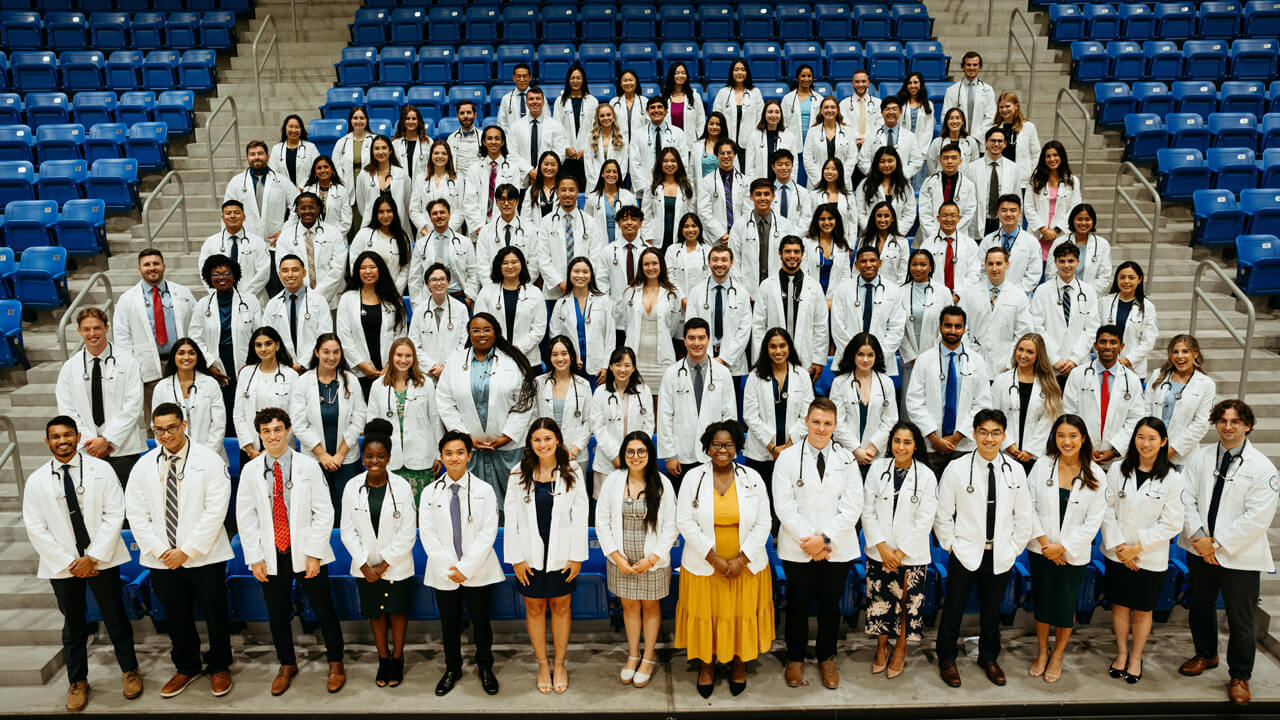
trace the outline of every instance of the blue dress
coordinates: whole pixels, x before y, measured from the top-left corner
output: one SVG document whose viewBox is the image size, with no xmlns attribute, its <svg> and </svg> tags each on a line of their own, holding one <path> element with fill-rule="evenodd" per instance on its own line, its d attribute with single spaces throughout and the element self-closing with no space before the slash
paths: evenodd
<svg viewBox="0 0 1280 720">
<path fill-rule="evenodd" d="M 541 599 L 554 598 L 572 594 L 576 588 L 576 578 L 572 581 L 566 581 L 567 574 L 562 569 L 548 572 L 530 568 L 530 583 L 526 587 L 517 583 L 518 590 L 524 597 Z M 544 547 L 543 568 L 547 565 L 552 526 L 552 514 L 554 502 L 554 482 L 533 483 L 535 484 L 531 499 L 526 492 L 525 501 L 532 500 L 535 504 L 537 518 L 538 532 Z"/>
</svg>

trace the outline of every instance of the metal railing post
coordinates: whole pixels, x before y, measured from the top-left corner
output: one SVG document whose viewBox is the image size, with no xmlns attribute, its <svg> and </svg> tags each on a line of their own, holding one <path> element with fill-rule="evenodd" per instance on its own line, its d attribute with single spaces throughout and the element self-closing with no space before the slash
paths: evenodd
<svg viewBox="0 0 1280 720">
<path fill-rule="evenodd" d="M 8 441 L 0 452 L 0 467 L 12 460 L 19 500 L 21 504 L 25 489 L 25 474 L 22 468 L 16 429 L 11 419 L 5 416 L 0 416 L 0 428 L 4 429 L 8 436 Z"/>
<path fill-rule="evenodd" d="M 1112 223 L 1109 238 L 1113 244 L 1119 241 L 1117 236 L 1119 221 L 1120 204 L 1121 199 L 1150 233 L 1148 263 L 1145 268 L 1144 291 L 1150 293 L 1153 279 L 1156 274 L 1156 251 L 1162 215 L 1162 199 L 1154 186 L 1144 177 L 1139 169 L 1130 162 L 1125 162 L 1117 170 L 1114 187 L 1115 193 L 1112 209 Z M 1121 178 L 1127 174 L 1131 175 L 1150 195 L 1154 204 L 1154 216 L 1151 220 L 1141 212 L 1128 189 L 1120 186 Z"/>
<path fill-rule="evenodd" d="M 219 101 L 211 111 L 206 121 L 208 136 L 209 188 L 211 201 L 217 205 L 219 198 L 216 187 L 214 168 L 214 157 L 217 150 L 226 139 L 228 134 L 234 133 L 234 143 L 233 154 L 241 148 L 238 121 L 238 109 L 234 97 L 228 96 Z M 213 136 L 213 122 L 215 118 L 229 103 L 230 107 L 231 120 L 229 124 L 215 140 Z"/>
<path fill-rule="evenodd" d="M 190 248 L 186 199 L 184 184 L 182 177 L 177 171 L 169 171 L 151 193 L 144 204 L 141 213 L 144 226 L 144 232 L 147 242 L 147 247 L 155 247 L 155 237 L 172 218 L 177 210 L 181 209 L 182 237 L 182 245 L 184 253 L 190 253 Z M 153 231 L 150 220 L 150 211 L 152 203 L 160 196 L 162 190 L 172 181 L 176 182 L 178 194 L 173 203 L 166 211 Z"/>
<path fill-rule="evenodd" d="M 1028 63 L 1028 72 L 1027 107 L 1034 107 L 1037 39 L 1038 35 L 1021 9 L 1016 8 L 1011 12 L 1009 22 L 1010 26 L 1006 53 L 1006 74 L 1012 73 L 1013 59 L 1013 50 L 1016 46 L 1023 60 Z M 1017 28 L 1014 24 L 1014 19 L 1020 19 L 1022 26 L 1026 31 L 1025 37 L 1030 39 L 1030 54 L 1023 44 L 1023 39 L 1017 35 Z"/>
<path fill-rule="evenodd" d="M 1256 320 L 1256 310 L 1246 294 L 1216 262 L 1209 258 L 1200 262 L 1196 269 L 1192 289 L 1192 299 L 1188 332 L 1195 336 L 1198 319 L 1198 307 L 1201 300 L 1218 320 L 1231 337 L 1242 346 L 1242 354 L 1239 383 L 1236 395 L 1243 402 L 1246 398 L 1248 387 L 1249 362 L 1253 344 Z M 1228 292 L 1244 305 L 1247 316 L 1247 328 L 1243 339 L 1201 285 L 1202 277 L 1205 270 L 1211 270 L 1227 286 Z"/>
<path fill-rule="evenodd" d="M 277 45 L 278 33 L 275 21 L 271 15 L 266 15 L 263 19 L 252 43 L 252 53 L 255 69 L 254 73 L 260 123 L 265 123 L 265 116 L 261 80 L 262 72 L 265 68 L 268 60 L 274 52 L 276 83 L 281 81 L 280 59 Z M 272 31 L 271 40 L 264 51 L 260 63 L 258 50 L 260 41 L 269 25 Z"/>
<path fill-rule="evenodd" d="M 71 354 L 66 337 L 66 330 L 72 323 L 76 315 L 81 308 L 88 304 L 88 294 L 96 285 L 101 284 L 105 291 L 106 300 L 99 306 L 109 317 L 113 315 L 116 297 L 109 276 L 104 272 L 98 272 L 91 276 L 83 288 L 76 296 L 61 317 L 57 329 L 57 336 L 64 361 L 68 360 Z"/>
<path fill-rule="evenodd" d="M 297 21 L 296 0 L 290 0 L 291 18 L 292 23 L 293 39 L 296 44 L 298 41 L 298 26 Z"/>
<path fill-rule="evenodd" d="M 1084 186 L 1088 165 L 1088 143 L 1091 117 L 1087 109 L 1069 88 L 1061 88 L 1058 93 L 1055 103 L 1054 126 L 1053 138 L 1062 139 L 1059 129 L 1060 123 L 1075 141 L 1080 143 L 1081 148 L 1079 170 L 1076 174 L 1078 178 L 1077 182 L 1080 186 Z M 1083 117 L 1083 126 L 1078 130 L 1069 122 L 1063 112 L 1063 97 L 1070 100 L 1073 105 L 1080 111 Z"/>
</svg>

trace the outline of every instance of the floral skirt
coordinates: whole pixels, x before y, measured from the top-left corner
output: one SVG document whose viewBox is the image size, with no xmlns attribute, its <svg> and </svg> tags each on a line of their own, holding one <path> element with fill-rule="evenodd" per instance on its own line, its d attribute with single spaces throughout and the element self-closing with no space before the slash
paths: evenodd
<svg viewBox="0 0 1280 720">
<path fill-rule="evenodd" d="M 866 621 L 866 631 L 867 635 L 897 637 L 902 629 L 902 612 L 906 612 L 906 639 L 910 642 L 918 642 L 922 639 L 923 619 L 921 613 L 924 599 L 923 595 L 927 566 L 901 566 L 895 571 L 886 571 L 882 563 L 868 557 L 866 561 L 867 571 L 866 586 L 869 602 Z"/>
</svg>

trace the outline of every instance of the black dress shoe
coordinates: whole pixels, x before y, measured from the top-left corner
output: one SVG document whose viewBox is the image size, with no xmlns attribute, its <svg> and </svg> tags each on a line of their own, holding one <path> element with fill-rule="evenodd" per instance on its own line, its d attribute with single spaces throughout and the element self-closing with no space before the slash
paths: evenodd
<svg viewBox="0 0 1280 720">
<path fill-rule="evenodd" d="M 1134 674 L 1129 673 L 1126 669 L 1123 673 L 1123 677 L 1128 684 L 1137 684 L 1142 679 L 1142 673 Z M 1142 667 L 1142 663 L 1140 661 L 1140 671 Z"/>
<path fill-rule="evenodd" d="M 714 688 L 714 682 L 706 685 L 701 684 L 697 684 L 696 687 L 699 694 L 702 698 L 710 698 Z"/>
<path fill-rule="evenodd" d="M 446 670 L 440 679 L 435 689 L 436 696 L 443 696 L 449 693 L 456 685 L 463 675 L 460 670 Z"/>
<path fill-rule="evenodd" d="M 499 691 L 499 684 L 495 674 L 491 668 L 479 669 L 479 676 L 483 690 L 489 695 L 496 695 Z"/>
<path fill-rule="evenodd" d="M 729 688 L 732 696 L 737 696 L 744 692 L 747 686 L 747 681 L 738 682 L 731 680 L 729 682 Z"/>
<path fill-rule="evenodd" d="M 1115 679 L 1120 679 L 1125 676 L 1125 669 L 1118 669 L 1114 667 L 1114 663 L 1117 658 L 1111 661 L 1108 666 L 1108 673 L 1110 678 Z"/>
</svg>

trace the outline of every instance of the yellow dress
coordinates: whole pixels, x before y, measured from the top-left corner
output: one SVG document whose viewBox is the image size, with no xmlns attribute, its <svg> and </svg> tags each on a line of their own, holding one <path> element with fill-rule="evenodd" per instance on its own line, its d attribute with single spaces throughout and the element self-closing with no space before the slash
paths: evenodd
<svg viewBox="0 0 1280 720">
<path fill-rule="evenodd" d="M 728 663 L 736 656 L 747 662 L 769 649 L 775 636 L 774 609 L 770 573 L 767 567 L 757 574 L 745 569 L 736 579 L 730 580 L 716 573 L 704 576 L 681 572 L 675 626 L 675 647 L 686 648 L 689 659 Z M 735 483 L 723 496 L 713 491 L 715 547 L 717 556 L 730 559 L 739 553 L 739 507 Z"/>
</svg>

